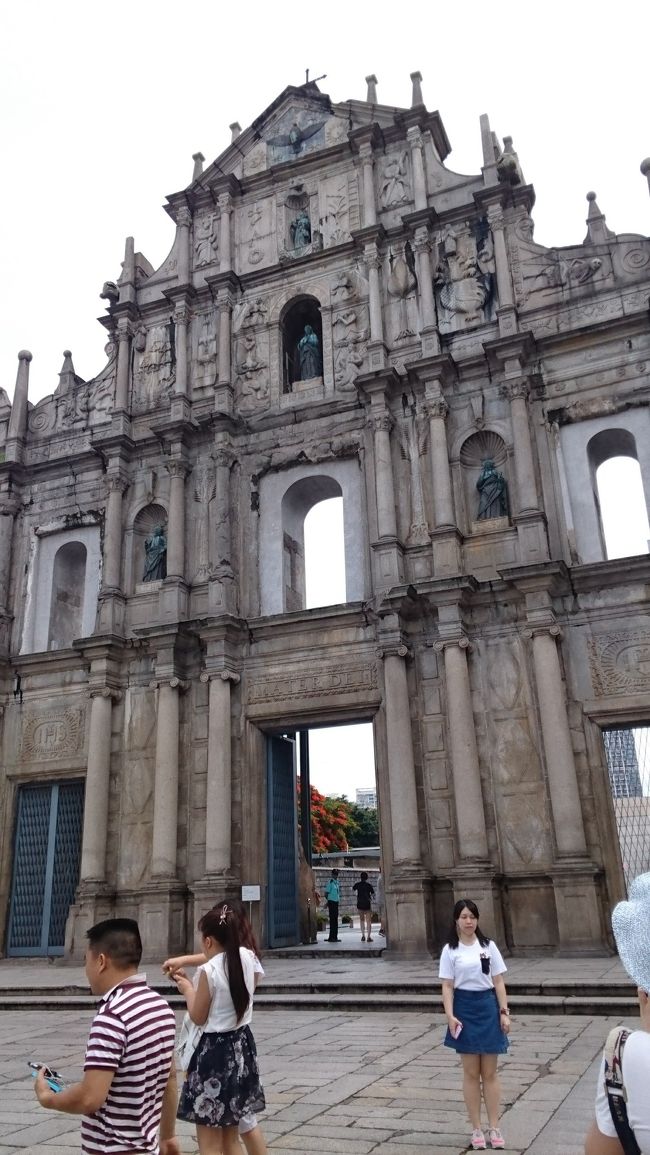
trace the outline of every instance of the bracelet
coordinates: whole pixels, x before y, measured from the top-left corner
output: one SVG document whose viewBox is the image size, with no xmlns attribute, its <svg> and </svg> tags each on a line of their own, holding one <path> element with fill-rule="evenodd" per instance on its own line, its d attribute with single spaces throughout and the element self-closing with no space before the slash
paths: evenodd
<svg viewBox="0 0 650 1155">
<path fill-rule="evenodd" d="M 510 1012 L 508 1007 L 504 1007 L 500 1008 L 500 1015 L 505 1015 L 509 1017 L 510 1017 Z"/>
</svg>

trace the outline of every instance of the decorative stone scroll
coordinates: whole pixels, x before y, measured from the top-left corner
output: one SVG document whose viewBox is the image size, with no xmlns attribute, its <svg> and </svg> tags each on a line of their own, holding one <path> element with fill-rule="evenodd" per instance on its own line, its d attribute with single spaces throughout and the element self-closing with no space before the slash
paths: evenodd
<svg viewBox="0 0 650 1155">
<path fill-rule="evenodd" d="M 84 709 L 63 708 L 55 711 L 29 713 L 24 721 L 21 744 L 20 759 L 22 763 L 47 761 L 66 758 L 79 753 L 83 749 L 84 733 Z"/>
<path fill-rule="evenodd" d="M 647 692 L 650 687 L 650 631 L 638 630 L 610 632 L 588 640 L 588 655 L 594 692 L 598 696 Z"/>
<path fill-rule="evenodd" d="M 256 680 L 248 681 L 248 701 L 252 705 L 268 702 L 305 699 L 310 698 L 321 699 L 326 696 L 354 695 L 371 692 L 376 696 L 377 686 L 377 669 L 375 663 L 344 666 L 327 666 L 315 671 L 310 669 L 296 670 L 289 674 L 271 673 Z"/>
</svg>

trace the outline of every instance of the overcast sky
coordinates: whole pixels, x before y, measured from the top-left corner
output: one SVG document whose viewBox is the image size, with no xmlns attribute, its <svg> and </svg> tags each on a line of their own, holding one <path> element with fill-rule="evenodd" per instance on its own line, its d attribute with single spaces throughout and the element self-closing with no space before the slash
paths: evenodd
<svg viewBox="0 0 650 1155">
<path fill-rule="evenodd" d="M 0 98 L 3 111 L 1 212 L 3 276 L 0 280 L 0 385 L 13 394 L 19 348 L 32 350 L 30 393 L 32 402 L 55 390 L 64 349 L 71 348 L 77 373 L 88 380 L 103 367 L 106 335 L 95 319 L 105 311 L 98 295 L 104 281 L 118 279 L 126 235 L 157 269 L 173 241 L 173 225 L 161 207 L 165 196 L 190 183 L 193 152 L 202 151 L 208 164 L 230 143 L 229 123 L 238 119 L 244 129 L 288 84 L 302 84 L 307 69 L 334 101 L 366 97 L 365 75 L 376 72 L 380 102 L 410 105 L 410 71 L 421 70 L 426 106 L 440 111 L 453 149 L 446 165 L 457 172 L 478 173 L 482 163 L 478 116 L 486 111 L 498 136 L 512 135 L 527 179 L 537 191 L 535 239 L 547 245 L 574 244 L 585 238 L 586 192 L 593 188 L 610 227 L 619 232 L 650 232 L 650 200 L 639 162 L 650 153 L 648 106 L 648 4 L 619 0 L 616 4 L 570 0 L 530 3 L 465 1 L 464 5 L 406 0 L 388 7 L 335 0 L 322 4 L 192 2 L 185 5 L 164 0 L 114 0 L 108 5 L 86 0 L 22 0 L 3 5 L 0 17 Z"/>
</svg>

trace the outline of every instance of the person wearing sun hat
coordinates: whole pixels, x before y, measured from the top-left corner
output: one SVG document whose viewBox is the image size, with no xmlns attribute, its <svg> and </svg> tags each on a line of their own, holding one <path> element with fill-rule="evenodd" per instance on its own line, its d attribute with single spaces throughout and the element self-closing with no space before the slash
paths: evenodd
<svg viewBox="0 0 650 1155">
<path fill-rule="evenodd" d="M 650 1032 L 650 872 L 637 877 L 631 884 L 628 901 L 617 904 L 612 915 L 612 927 L 619 955 L 625 969 L 637 987 L 640 1012 L 640 1028 L 627 1033 L 620 1050 L 613 1052 L 614 1044 L 619 1045 L 620 1030 L 611 1031 L 600 1068 L 596 1096 L 596 1117 L 587 1135 L 584 1155 L 620 1155 L 628 1152 L 650 1155 Z M 615 1107 L 610 1107 L 611 1099 L 606 1088 L 605 1077 L 618 1070 L 612 1063 L 613 1054 L 620 1067 L 623 1089 L 616 1093 L 615 1102 L 623 1103 L 632 1134 L 619 1139 L 623 1133 L 614 1123 Z"/>
</svg>

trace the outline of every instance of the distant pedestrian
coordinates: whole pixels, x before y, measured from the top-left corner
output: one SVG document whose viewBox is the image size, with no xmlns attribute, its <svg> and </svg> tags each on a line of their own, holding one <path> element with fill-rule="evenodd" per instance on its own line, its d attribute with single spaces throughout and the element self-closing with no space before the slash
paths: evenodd
<svg viewBox="0 0 650 1155">
<path fill-rule="evenodd" d="M 148 987 L 145 975 L 137 972 L 143 950 L 137 923 L 130 919 L 107 919 L 88 930 L 85 970 L 93 994 L 102 997 L 90 1028 L 82 1080 L 58 1092 L 50 1090 L 41 1067 L 34 1087 L 42 1107 L 83 1116 L 81 1127 L 81 1148 L 85 1155 L 134 1152 L 150 1155 L 179 1155 L 180 1149 L 175 1137 L 176 1075 L 173 1059 L 175 1036 L 175 1016 L 166 1000 Z"/>
<path fill-rule="evenodd" d="M 329 922 L 329 933 L 328 942 L 340 942 L 338 935 L 338 926 L 340 895 L 340 885 L 338 879 L 339 872 L 335 867 L 331 873 L 331 877 L 326 884 L 325 893 L 325 898 L 328 906 Z"/>
<path fill-rule="evenodd" d="M 354 884 L 353 889 L 357 895 L 357 909 L 359 913 L 361 933 L 361 942 L 372 942 L 371 932 L 372 926 L 372 902 L 375 892 L 373 887 L 368 881 L 368 873 L 365 871 L 361 871 L 360 880 Z"/>
<path fill-rule="evenodd" d="M 473 1150 L 485 1150 L 487 1145 L 481 1122 L 481 1091 L 485 1102 L 488 1118 L 488 1138 L 492 1149 L 504 1149 L 504 1140 L 499 1127 L 500 1101 L 500 1085 L 497 1069 L 497 1055 L 507 1051 L 510 1020 L 504 978 L 506 967 L 498 948 L 479 928 L 479 909 L 471 900 L 461 899 L 454 906 L 452 927 L 440 958 L 439 975 L 442 981 L 443 1006 L 449 1023 L 444 1043 L 461 1055 L 463 1066 L 463 1095 L 473 1129 L 470 1142 Z"/>
</svg>

